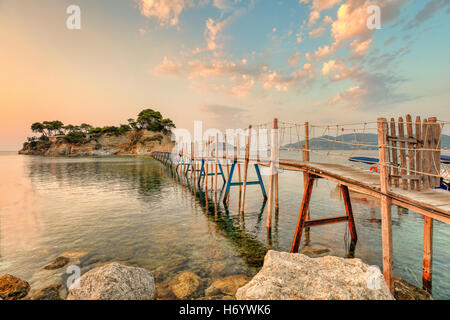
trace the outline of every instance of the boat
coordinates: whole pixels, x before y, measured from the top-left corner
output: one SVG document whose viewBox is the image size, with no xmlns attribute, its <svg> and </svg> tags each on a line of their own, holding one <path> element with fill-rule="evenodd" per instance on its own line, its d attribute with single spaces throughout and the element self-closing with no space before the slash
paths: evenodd
<svg viewBox="0 0 450 320">
<path fill-rule="evenodd" d="M 444 155 L 440 155 L 440 161 L 444 166 L 444 168 L 441 168 L 441 173 L 440 186 L 435 189 L 441 189 L 445 190 L 450 191 L 450 169 L 446 166 L 450 164 L 450 156 Z M 348 160 L 352 162 L 356 162 L 371 165 L 370 171 L 376 173 L 379 171 L 377 166 L 379 162 L 379 158 L 365 157 L 350 157 Z"/>
</svg>

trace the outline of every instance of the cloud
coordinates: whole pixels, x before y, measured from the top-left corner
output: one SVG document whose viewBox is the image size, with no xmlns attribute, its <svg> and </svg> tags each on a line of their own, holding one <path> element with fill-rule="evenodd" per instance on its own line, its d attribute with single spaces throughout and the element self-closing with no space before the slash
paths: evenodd
<svg viewBox="0 0 450 320">
<path fill-rule="evenodd" d="M 309 34 L 310 38 L 317 38 L 321 36 L 322 36 L 326 29 L 324 28 L 326 27 L 321 26 L 317 28 L 310 31 Z"/>
<path fill-rule="evenodd" d="M 322 75 L 329 76 L 330 81 L 338 81 L 350 78 L 352 78 L 357 81 L 361 80 L 357 77 L 360 77 L 363 71 L 359 68 L 355 66 L 347 67 L 345 63 L 341 60 L 335 61 L 337 60 L 331 60 L 323 64 L 322 71 Z"/>
<path fill-rule="evenodd" d="M 248 111 L 243 108 L 229 106 L 218 104 L 205 104 L 200 107 L 200 111 L 206 114 L 219 129 L 219 127 L 226 128 L 241 127 L 249 122 L 246 120 L 248 117 Z"/>
<path fill-rule="evenodd" d="M 233 77 L 232 80 L 233 84 L 234 84 L 231 89 L 231 93 L 236 96 L 240 97 L 244 97 L 248 94 L 255 84 L 255 80 L 251 77 L 247 75 L 243 75 L 239 78 L 237 77 Z"/>
<path fill-rule="evenodd" d="M 398 86 L 407 80 L 393 75 L 387 75 L 379 73 L 371 74 L 361 71 L 352 75 L 352 79 L 360 84 L 340 92 L 331 99 L 321 104 L 332 105 L 343 104 L 354 108 L 365 109 L 376 107 L 381 108 L 390 104 L 402 102 L 414 99 L 415 97 L 397 93 Z"/>
<path fill-rule="evenodd" d="M 329 9 L 340 3 L 343 0 L 314 0 L 312 4 L 312 8 L 315 10 L 320 12 L 320 11 L 324 10 Z"/>
<path fill-rule="evenodd" d="M 450 1 L 446 0 L 430 0 L 421 11 L 419 11 L 415 18 L 410 21 L 405 27 L 404 30 L 407 30 L 418 27 L 426 21 L 430 19 L 437 12 L 442 9 L 446 6 L 450 6 Z"/>
<path fill-rule="evenodd" d="M 397 37 L 395 36 L 393 36 L 391 37 L 383 43 L 385 44 L 383 45 L 388 46 L 397 40 Z"/>
<path fill-rule="evenodd" d="M 337 44 L 335 43 L 332 45 L 331 46 L 327 45 L 320 47 L 315 51 L 313 55 L 306 53 L 306 58 L 308 61 L 315 60 L 319 60 L 323 58 L 336 52 L 337 46 Z"/>
<path fill-rule="evenodd" d="M 182 11 L 188 6 L 193 6 L 193 0 L 138 0 L 139 9 L 142 15 L 148 18 L 154 18 L 158 19 L 161 26 L 167 26 L 165 25 L 176 26 L 179 22 L 179 17 Z"/>
<path fill-rule="evenodd" d="M 294 67 L 298 65 L 300 56 L 301 56 L 301 52 L 296 52 L 292 57 L 288 57 L 287 61 L 290 66 L 293 67 Z"/>
<path fill-rule="evenodd" d="M 313 81 L 316 73 L 312 68 L 311 64 L 304 65 L 303 69 L 287 74 L 272 70 L 268 66 L 263 64 L 251 65 L 247 63 L 234 63 L 233 61 L 225 59 L 212 59 L 208 61 L 202 61 L 198 59 L 189 61 L 183 65 L 172 61 L 165 56 L 162 63 L 154 68 L 156 72 L 175 76 L 184 77 L 193 82 L 197 90 L 201 92 L 221 92 L 241 97 L 247 96 L 252 91 L 254 87 L 258 85 L 265 91 L 272 89 L 278 92 L 286 92 L 291 88 L 304 88 Z"/>
<path fill-rule="evenodd" d="M 365 55 L 368 49 L 369 49 L 372 42 L 372 39 L 370 39 L 363 41 L 359 39 L 357 39 L 350 43 L 350 49 L 356 54 L 352 57 L 361 57 Z"/>
<path fill-rule="evenodd" d="M 174 75 L 178 75 L 182 73 L 183 67 L 180 63 L 175 63 L 167 58 L 167 56 L 165 56 L 162 63 L 155 68 L 156 72 Z"/>
<path fill-rule="evenodd" d="M 381 10 L 381 22 L 383 27 L 399 16 L 401 7 L 405 4 L 405 0 L 385 0 L 381 1 L 357 0 L 348 0 L 338 8 L 337 18 L 332 25 L 332 35 L 337 42 L 355 37 L 360 37 L 361 40 L 366 40 L 373 36 L 374 30 L 367 29 L 367 20 L 370 15 L 366 12 L 368 5 L 378 5 Z"/>
<path fill-rule="evenodd" d="M 218 36 L 219 32 L 221 32 L 231 19 L 226 19 L 220 22 L 216 22 L 211 18 L 209 18 L 206 22 L 205 38 L 207 45 L 208 50 L 209 50 L 213 51 L 218 49 L 218 46 L 216 41 Z"/>
<path fill-rule="evenodd" d="M 311 27 L 315 24 L 318 19 L 320 19 L 320 13 L 317 11 L 311 11 L 310 13 L 308 25 Z"/>
<path fill-rule="evenodd" d="M 241 2 L 241 0 L 213 0 L 213 5 L 218 8 L 222 10 L 227 10 L 232 9 L 236 6 L 235 5 Z"/>
</svg>

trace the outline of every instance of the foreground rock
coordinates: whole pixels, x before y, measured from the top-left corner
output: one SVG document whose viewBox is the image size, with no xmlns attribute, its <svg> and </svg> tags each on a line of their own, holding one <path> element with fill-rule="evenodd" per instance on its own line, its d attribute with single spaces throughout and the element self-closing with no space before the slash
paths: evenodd
<svg viewBox="0 0 450 320">
<path fill-rule="evenodd" d="M 12 276 L 8 274 L 6 274 L 0 277 L 0 299 L 5 300 L 16 300 L 24 298 L 30 290 L 30 286 L 27 282 L 16 277 Z"/>
<path fill-rule="evenodd" d="M 183 272 L 178 274 L 174 279 L 170 281 L 170 287 L 174 295 L 179 299 L 185 299 L 191 296 L 196 292 L 199 287 L 201 283 L 199 276 L 191 272 Z"/>
<path fill-rule="evenodd" d="M 394 300 L 383 279 L 381 273 L 375 274 L 369 270 L 369 266 L 358 259 L 346 259 L 329 256 L 314 259 L 301 254 L 292 254 L 270 250 L 266 255 L 263 268 L 249 283 L 237 291 L 236 296 L 237 300 L 258 300 L 262 299 L 277 300 Z M 377 283 L 380 289 L 368 289 L 368 283 L 369 277 L 376 277 L 376 281 L 370 283 Z"/>
<path fill-rule="evenodd" d="M 409 283 L 402 279 L 398 278 L 394 278 L 395 296 L 396 300 L 433 300 L 432 296 L 428 292 Z"/>
<path fill-rule="evenodd" d="M 215 280 L 207 290 L 206 288 L 205 295 L 208 296 L 213 296 L 221 294 L 232 296 L 234 296 L 237 290 L 244 285 L 249 282 L 249 278 L 244 275 L 235 275 L 231 276 L 221 279 Z"/>
<path fill-rule="evenodd" d="M 67 293 L 63 285 L 57 284 L 55 284 L 35 291 L 30 294 L 26 299 L 27 300 L 64 300 L 67 295 Z"/>
<path fill-rule="evenodd" d="M 67 300 L 151 300 L 155 299 L 156 293 L 156 289 L 153 275 L 145 269 L 133 267 L 129 267 L 116 263 L 112 263 L 101 267 L 93 269 L 86 273 L 76 282 L 70 288 Z M 79 290 L 75 287 L 79 285 Z"/>
</svg>

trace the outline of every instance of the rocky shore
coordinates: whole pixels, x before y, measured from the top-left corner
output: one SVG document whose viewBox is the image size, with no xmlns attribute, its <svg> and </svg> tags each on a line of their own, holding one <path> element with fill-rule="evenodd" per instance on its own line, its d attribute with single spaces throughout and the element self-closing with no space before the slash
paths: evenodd
<svg viewBox="0 0 450 320">
<path fill-rule="evenodd" d="M 324 247 L 316 248 L 306 249 L 308 255 L 321 257 L 313 258 L 303 254 L 292 254 L 270 250 L 267 254 L 262 269 L 251 279 L 241 274 L 206 279 L 191 271 L 180 271 L 170 279 L 162 277 L 158 270 L 150 271 L 145 269 L 116 262 L 98 264 L 83 274 L 67 288 L 66 285 L 68 276 L 66 272 L 69 266 L 78 265 L 89 253 L 83 250 L 76 250 L 63 253 L 53 261 L 45 265 L 34 275 L 33 283 L 37 288 L 32 288 L 28 282 L 8 274 L 0 276 L 0 300 L 155 300 L 179 299 L 184 300 L 192 299 L 207 300 L 261 299 L 268 300 L 325 300 L 393 300 L 394 298 L 387 288 L 381 274 L 370 272 L 370 266 L 358 259 L 347 259 L 330 256 L 322 256 L 326 251 Z M 400 279 L 395 279 L 395 298 L 402 300 L 428 300 L 432 298 L 428 293 Z M 217 273 L 218 266 L 212 263 L 210 274 Z"/>
<path fill-rule="evenodd" d="M 54 157 L 59 156 L 110 156 L 114 155 L 129 156 L 134 156 L 149 155 L 157 148 L 172 145 L 170 134 L 164 134 L 147 130 L 133 130 L 121 135 L 104 134 L 100 136 L 88 135 L 83 142 L 75 143 L 68 142 L 62 137 L 54 137 L 49 141 L 38 141 L 34 144 L 28 144 L 18 153 L 24 155 L 31 155 L 50 156 Z"/>
</svg>

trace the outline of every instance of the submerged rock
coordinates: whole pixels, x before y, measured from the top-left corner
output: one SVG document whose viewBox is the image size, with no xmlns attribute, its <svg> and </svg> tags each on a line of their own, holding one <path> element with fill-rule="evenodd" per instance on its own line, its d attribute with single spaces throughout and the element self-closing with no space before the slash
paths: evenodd
<svg viewBox="0 0 450 320">
<path fill-rule="evenodd" d="M 221 276 L 224 272 L 226 268 L 225 264 L 223 263 L 217 263 L 213 265 L 210 270 L 210 274 L 212 278 L 216 278 Z"/>
<path fill-rule="evenodd" d="M 179 299 L 185 299 L 191 296 L 196 292 L 199 287 L 201 283 L 199 276 L 191 272 L 183 272 L 179 274 L 174 278 L 170 282 L 170 287 L 175 296 Z"/>
<path fill-rule="evenodd" d="M 53 262 L 44 267 L 45 270 L 54 270 L 59 269 L 63 267 L 70 262 L 69 258 L 63 256 L 59 256 L 61 257 L 56 258 Z"/>
<path fill-rule="evenodd" d="M 156 289 L 153 275 L 145 269 L 133 267 L 129 267 L 116 263 L 112 263 L 101 267 L 93 269 L 86 273 L 70 287 L 67 300 L 151 300 L 155 299 L 156 293 Z"/>
<path fill-rule="evenodd" d="M 237 300 L 258 300 L 262 299 L 275 300 L 394 300 L 380 272 L 375 273 L 364 263 L 359 259 L 347 259 L 330 256 L 319 258 L 310 258 L 302 254 L 292 254 L 270 250 L 266 255 L 263 267 L 257 275 L 246 285 L 237 291 L 236 296 Z M 368 283 L 376 283 L 376 286 L 370 286 L 374 289 L 369 288 Z"/>
<path fill-rule="evenodd" d="M 65 287 L 60 284 L 54 284 L 38 290 L 33 291 L 26 299 L 29 300 L 64 300 L 67 295 L 67 290 L 66 292 Z"/>
<path fill-rule="evenodd" d="M 328 254 L 332 251 L 328 248 L 323 246 L 317 245 L 313 246 L 306 246 L 301 248 L 300 253 L 306 255 L 310 257 L 315 257 L 322 256 L 326 254 Z"/>
<path fill-rule="evenodd" d="M 23 298 L 27 295 L 30 290 L 30 285 L 25 281 L 11 275 L 7 274 L 0 277 L 0 298 L 4 300 L 18 300 Z"/>
<path fill-rule="evenodd" d="M 34 288 L 44 288 L 56 284 L 61 284 L 65 285 L 68 275 L 66 272 L 68 266 L 75 265 L 81 267 L 81 260 L 88 255 L 88 250 L 79 248 L 75 249 L 61 253 L 58 258 L 56 258 L 54 262 L 60 261 L 60 264 L 68 259 L 67 263 L 63 266 L 58 268 L 43 268 L 36 271 L 33 275 L 30 281 Z"/>
<path fill-rule="evenodd" d="M 426 291 L 411 284 L 402 279 L 398 278 L 394 278 L 395 296 L 396 300 L 433 300 L 432 295 Z"/>
<path fill-rule="evenodd" d="M 156 299 L 159 300 L 173 300 L 176 298 L 170 288 L 169 283 L 165 282 L 158 282 L 160 283 L 156 283 Z"/>
<path fill-rule="evenodd" d="M 233 296 L 235 295 L 237 290 L 244 285 L 249 282 L 248 276 L 243 275 L 232 275 L 234 276 L 229 276 L 221 279 L 215 280 L 207 290 L 206 288 L 205 295 L 208 296 L 214 296 L 219 294 L 223 294 Z"/>
</svg>

